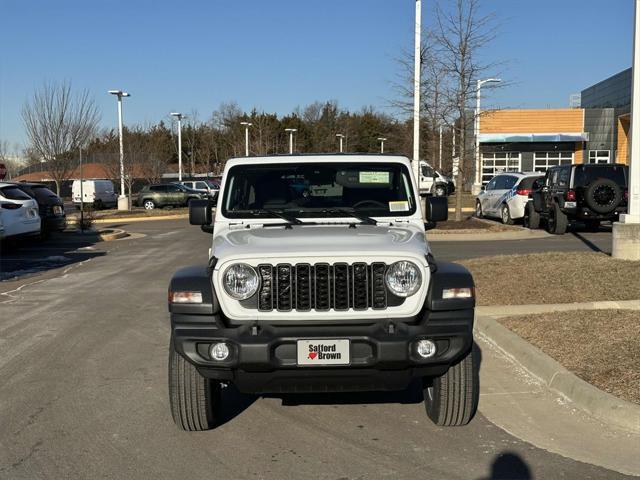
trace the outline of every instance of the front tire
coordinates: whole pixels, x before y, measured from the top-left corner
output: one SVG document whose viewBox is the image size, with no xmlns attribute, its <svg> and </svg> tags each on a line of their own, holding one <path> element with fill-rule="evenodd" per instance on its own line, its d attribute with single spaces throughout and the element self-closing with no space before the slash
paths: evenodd
<svg viewBox="0 0 640 480">
<path fill-rule="evenodd" d="M 186 431 L 202 431 L 212 429 L 215 425 L 214 406 L 219 402 L 220 392 L 220 384 L 200 375 L 196 368 L 175 351 L 173 340 L 171 338 L 168 372 L 170 406 L 173 419 L 178 427 Z"/>
<path fill-rule="evenodd" d="M 559 235 L 566 233 L 568 224 L 568 220 L 566 215 L 562 212 L 558 204 L 559 203 L 554 203 L 547 222 L 547 231 L 552 234 Z"/>
<path fill-rule="evenodd" d="M 481 201 L 476 201 L 475 216 L 478 218 L 483 218 L 483 215 L 482 206 L 480 202 Z"/>
<path fill-rule="evenodd" d="M 525 208 L 525 214 L 523 220 L 523 224 L 525 228 L 534 229 L 538 229 L 540 225 L 540 213 L 536 212 L 532 202 L 528 202 Z"/>
<path fill-rule="evenodd" d="M 437 185 L 435 189 L 435 196 L 441 197 L 447 195 L 447 192 L 445 187 L 441 185 Z"/>
<path fill-rule="evenodd" d="M 155 209 L 156 205 L 155 204 L 152 200 L 148 199 L 147 199 L 143 201 L 143 206 L 145 210 L 151 210 Z"/>
<path fill-rule="evenodd" d="M 426 383 L 423 391 L 426 412 L 430 419 L 438 426 L 462 426 L 468 424 L 474 416 L 478 408 L 479 386 L 478 372 L 479 366 L 479 359 L 474 347 L 465 357 L 456 364 L 450 367 L 445 374 Z"/>
</svg>

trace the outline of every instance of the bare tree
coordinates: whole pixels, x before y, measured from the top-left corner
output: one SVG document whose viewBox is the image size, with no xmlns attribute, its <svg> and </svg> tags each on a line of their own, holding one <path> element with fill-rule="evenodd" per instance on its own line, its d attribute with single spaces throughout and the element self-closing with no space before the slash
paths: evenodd
<svg viewBox="0 0 640 480">
<path fill-rule="evenodd" d="M 32 146 L 48 164 L 48 168 L 56 184 L 57 193 L 60 194 L 60 185 L 62 181 L 66 180 L 75 166 L 73 159 L 77 149 L 88 142 L 95 133 L 100 116 L 94 101 L 87 90 L 83 91 L 76 95 L 72 94 L 71 84 L 67 82 L 61 83 L 47 83 L 41 89 L 36 91 L 30 101 L 25 102 L 22 109 L 22 115 L 27 135 Z"/>
<path fill-rule="evenodd" d="M 434 31 L 434 53 L 438 58 L 443 69 L 450 78 L 446 85 L 447 90 L 443 93 L 453 107 L 453 117 L 452 121 L 459 143 L 458 173 L 456 180 L 455 221 L 462 221 L 462 195 L 465 176 L 471 169 L 467 167 L 468 154 L 473 151 L 467 136 L 468 129 L 473 119 L 469 103 L 475 94 L 476 81 L 489 70 L 496 68 L 496 64 L 483 63 L 480 57 L 483 48 L 495 38 L 494 14 L 482 15 L 479 10 L 481 0 L 456 0 L 453 5 L 445 11 L 439 4 L 436 9 L 436 27 Z"/>
</svg>

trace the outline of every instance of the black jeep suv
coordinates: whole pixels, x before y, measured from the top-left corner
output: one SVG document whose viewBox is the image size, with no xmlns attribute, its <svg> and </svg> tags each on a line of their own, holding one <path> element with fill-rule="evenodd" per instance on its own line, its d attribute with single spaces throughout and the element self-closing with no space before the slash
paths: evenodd
<svg viewBox="0 0 640 480">
<path fill-rule="evenodd" d="M 628 166 L 620 164 L 585 164 L 583 165 L 569 165 L 552 167 L 547 170 L 545 177 L 536 183 L 525 211 L 525 225 L 532 229 L 539 227 L 541 220 L 546 221 L 547 231 L 554 234 L 564 234 L 570 222 L 577 221 L 585 224 L 590 230 L 597 230 L 601 221 L 616 221 L 621 213 L 626 213 L 628 197 Z"/>
</svg>

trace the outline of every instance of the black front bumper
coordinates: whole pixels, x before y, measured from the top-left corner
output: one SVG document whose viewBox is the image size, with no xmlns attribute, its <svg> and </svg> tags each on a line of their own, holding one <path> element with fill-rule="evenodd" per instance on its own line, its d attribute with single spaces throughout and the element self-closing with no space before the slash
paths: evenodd
<svg viewBox="0 0 640 480">
<path fill-rule="evenodd" d="M 414 324 L 391 320 L 362 325 L 277 325 L 261 323 L 228 328 L 218 315 L 207 316 L 172 313 L 172 337 L 176 351 L 196 366 L 201 374 L 209 378 L 233 383 L 240 391 L 251 393 L 380 390 L 399 390 L 407 387 L 413 378 L 444 375 L 450 365 L 469 351 L 472 345 L 473 309 L 449 311 L 425 311 Z M 350 364 L 346 366 L 297 366 L 297 339 L 348 339 L 350 343 Z M 437 346 L 436 356 L 423 360 L 416 354 L 414 341 L 426 338 L 433 340 Z M 226 342 L 232 354 L 224 361 L 215 361 L 209 355 L 209 347 L 216 342 Z"/>
</svg>

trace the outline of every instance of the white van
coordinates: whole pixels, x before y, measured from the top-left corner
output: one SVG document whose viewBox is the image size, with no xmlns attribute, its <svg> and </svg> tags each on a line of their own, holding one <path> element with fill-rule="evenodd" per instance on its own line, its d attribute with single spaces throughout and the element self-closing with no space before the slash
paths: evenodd
<svg viewBox="0 0 640 480">
<path fill-rule="evenodd" d="M 455 189 L 455 185 L 452 179 L 443 175 L 432 167 L 426 161 L 420 160 L 420 194 L 423 195 L 448 196 L 454 193 Z"/>
<path fill-rule="evenodd" d="M 96 209 L 105 208 L 114 208 L 117 204 L 117 198 L 112 181 L 108 180 L 84 180 L 82 183 L 82 199 L 83 203 L 91 205 Z M 81 203 L 81 180 L 74 180 L 72 186 L 72 198 L 75 205 L 79 207 Z"/>
</svg>

